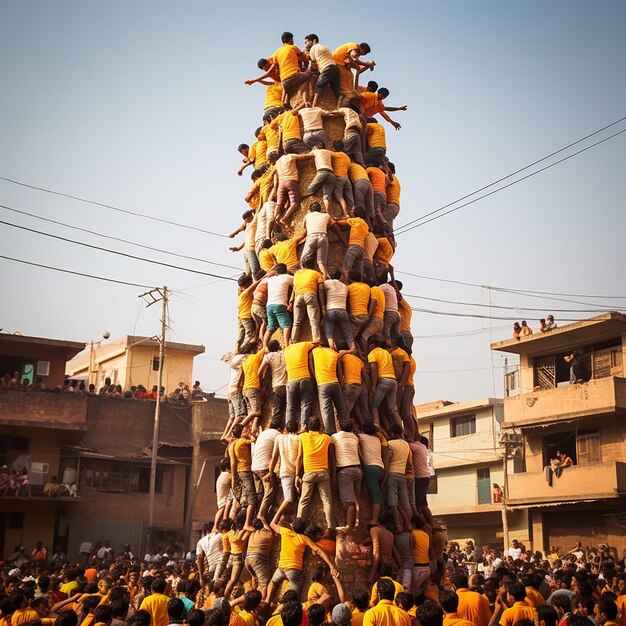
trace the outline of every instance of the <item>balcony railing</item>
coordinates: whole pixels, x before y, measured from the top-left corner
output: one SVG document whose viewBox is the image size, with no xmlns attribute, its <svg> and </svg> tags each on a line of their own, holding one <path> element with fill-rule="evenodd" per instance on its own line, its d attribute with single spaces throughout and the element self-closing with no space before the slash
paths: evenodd
<svg viewBox="0 0 626 626">
<path fill-rule="evenodd" d="M 626 379 L 610 376 L 585 383 L 568 385 L 551 389 L 544 389 L 505 398 L 504 403 L 505 426 L 526 426 L 557 422 L 561 419 L 609 414 L 626 410 Z"/>
<path fill-rule="evenodd" d="M 508 478 L 508 488 L 507 505 L 513 506 L 601 499 L 615 498 L 622 494 L 626 493 L 626 463 L 616 462 L 607 462 L 594 464 L 573 466 L 564 469 L 560 477 L 553 476 L 551 486 L 549 485 L 544 472 L 511 474 Z"/>
</svg>

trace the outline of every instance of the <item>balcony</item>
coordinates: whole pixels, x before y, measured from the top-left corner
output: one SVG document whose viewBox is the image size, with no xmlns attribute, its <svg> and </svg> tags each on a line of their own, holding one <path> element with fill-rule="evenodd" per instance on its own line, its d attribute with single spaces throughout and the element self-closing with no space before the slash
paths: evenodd
<svg viewBox="0 0 626 626">
<path fill-rule="evenodd" d="M 83 395 L 27 391 L 5 390 L 0 390 L 0 425 L 21 426 L 67 430 L 86 430 L 87 397 Z"/>
<path fill-rule="evenodd" d="M 504 402 L 505 427 L 520 427 L 547 424 L 579 417 L 604 415 L 626 411 L 626 378 L 609 376 L 580 384 L 568 385 L 551 389 L 544 389 L 506 398 Z"/>
<path fill-rule="evenodd" d="M 542 504 L 546 504 L 614 498 L 626 493 L 626 463 L 616 462 L 594 464 L 574 466 L 565 469 L 559 478 L 554 477 L 552 486 L 548 485 L 543 472 L 513 474 L 508 477 L 508 494 L 507 506 Z"/>
</svg>

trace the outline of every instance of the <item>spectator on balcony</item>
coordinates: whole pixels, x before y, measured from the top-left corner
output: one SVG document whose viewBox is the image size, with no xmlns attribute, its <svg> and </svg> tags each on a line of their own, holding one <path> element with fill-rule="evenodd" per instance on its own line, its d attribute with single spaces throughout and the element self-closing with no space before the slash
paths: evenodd
<svg viewBox="0 0 626 626">
<path fill-rule="evenodd" d="M 522 321 L 521 324 L 521 335 L 524 337 L 532 335 L 533 333 L 532 329 L 528 326 L 526 321 Z"/>
<path fill-rule="evenodd" d="M 564 357 L 565 361 L 570 364 L 570 384 L 577 384 L 587 382 L 590 378 L 590 376 L 586 364 L 583 351 L 581 350 L 576 350 L 569 355 Z"/>
<path fill-rule="evenodd" d="M 502 488 L 496 483 L 493 483 L 492 494 L 493 503 L 500 503 L 502 502 L 503 492 Z"/>
<path fill-rule="evenodd" d="M 572 460 L 568 455 L 561 451 L 557 451 L 558 464 L 555 468 L 554 471 L 557 478 L 561 476 L 564 468 L 570 467 L 574 464 Z"/>
<path fill-rule="evenodd" d="M 515 322 L 513 326 L 513 337 L 517 339 L 520 339 L 522 331 L 522 329 L 519 323 L 520 322 Z"/>
</svg>

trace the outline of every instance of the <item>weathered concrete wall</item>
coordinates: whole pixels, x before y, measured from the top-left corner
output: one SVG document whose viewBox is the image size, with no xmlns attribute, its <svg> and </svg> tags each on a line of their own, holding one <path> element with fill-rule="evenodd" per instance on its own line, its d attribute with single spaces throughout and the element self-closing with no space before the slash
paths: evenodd
<svg viewBox="0 0 626 626">
<path fill-rule="evenodd" d="M 82 430 L 86 427 L 87 405 L 87 398 L 83 395 L 0 389 L 0 423 L 18 426 L 40 426 L 50 428 L 73 430 Z"/>
</svg>

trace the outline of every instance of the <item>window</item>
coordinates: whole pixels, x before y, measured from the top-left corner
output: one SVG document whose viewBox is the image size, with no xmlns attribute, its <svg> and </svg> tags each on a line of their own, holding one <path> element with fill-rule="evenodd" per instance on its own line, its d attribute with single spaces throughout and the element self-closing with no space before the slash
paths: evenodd
<svg viewBox="0 0 626 626">
<path fill-rule="evenodd" d="M 600 438 L 598 432 L 591 431 L 583 434 L 579 434 L 577 438 L 577 461 L 579 465 L 601 463 L 601 459 Z"/>
<path fill-rule="evenodd" d="M 475 415 L 470 415 L 468 416 L 464 416 L 452 418 L 450 423 L 451 427 L 451 437 L 458 437 L 475 433 L 476 431 L 476 419 Z"/>
<path fill-rule="evenodd" d="M 150 468 L 121 462 L 86 459 L 81 463 L 80 482 L 80 488 L 91 491 L 115 492 L 120 493 L 149 493 Z M 163 477 L 163 470 L 157 470 L 156 481 L 156 492 L 160 493 L 162 489 Z"/>
<path fill-rule="evenodd" d="M 484 504 L 491 504 L 491 489 L 490 468 L 479 468 L 477 471 L 477 481 L 478 503 L 479 505 Z"/>
<path fill-rule="evenodd" d="M 2 436 L 0 439 L 0 465 L 10 465 L 21 455 L 29 454 L 30 443 L 30 439 L 26 437 L 12 436 Z"/>
</svg>

